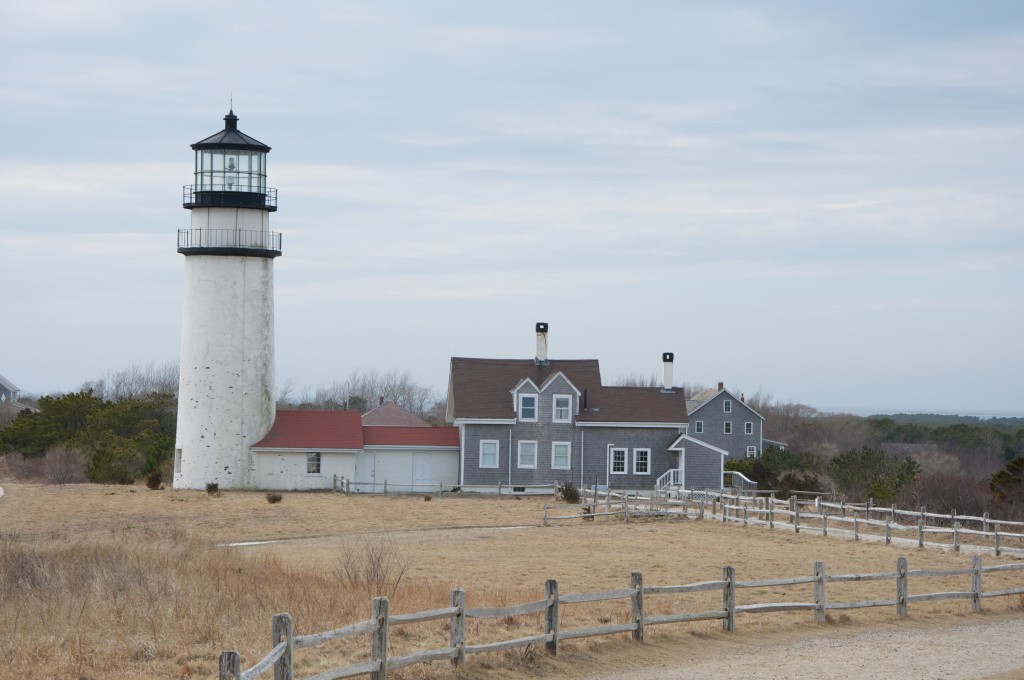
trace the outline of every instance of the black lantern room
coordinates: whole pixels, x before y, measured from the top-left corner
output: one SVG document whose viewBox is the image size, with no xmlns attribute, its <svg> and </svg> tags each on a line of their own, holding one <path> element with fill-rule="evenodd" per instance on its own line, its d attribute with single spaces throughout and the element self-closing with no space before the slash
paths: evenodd
<svg viewBox="0 0 1024 680">
<path fill-rule="evenodd" d="M 231 110 L 224 118 L 225 129 L 190 146 L 195 152 L 195 184 L 184 188 L 184 208 L 213 207 L 253 208 L 273 211 L 277 210 L 276 190 L 266 187 L 266 158 L 270 147 L 239 131 L 237 127 L 238 118 Z"/>
</svg>

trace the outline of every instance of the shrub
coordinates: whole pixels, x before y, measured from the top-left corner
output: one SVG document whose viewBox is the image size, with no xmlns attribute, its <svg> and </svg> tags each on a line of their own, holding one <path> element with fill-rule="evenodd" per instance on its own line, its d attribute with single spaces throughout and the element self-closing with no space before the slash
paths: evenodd
<svg viewBox="0 0 1024 680">
<path fill-rule="evenodd" d="M 45 476 L 48 483 L 61 485 L 69 483 L 80 483 L 86 481 L 86 456 L 80 449 L 64 444 L 56 444 L 48 449 L 43 460 L 43 467 Z"/>
<path fill-rule="evenodd" d="M 581 500 L 581 496 L 579 490 L 572 481 L 566 481 L 557 487 L 557 493 L 564 502 L 571 504 L 578 504 Z"/>
<path fill-rule="evenodd" d="M 267 503 L 274 504 L 281 502 L 283 498 L 283 494 L 276 492 L 267 492 L 266 496 Z"/>
<path fill-rule="evenodd" d="M 219 483 L 215 482 L 208 482 L 205 487 L 208 495 L 213 496 L 220 496 Z"/>
<path fill-rule="evenodd" d="M 155 470 L 146 476 L 146 486 L 152 490 L 160 490 L 163 480 L 163 475 L 161 470 Z"/>
<path fill-rule="evenodd" d="M 344 544 L 335 575 L 347 587 L 364 592 L 370 598 L 383 595 L 393 599 L 408 566 L 408 561 L 391 538 L 386 535 L 364 536 Z"/>
</svg>

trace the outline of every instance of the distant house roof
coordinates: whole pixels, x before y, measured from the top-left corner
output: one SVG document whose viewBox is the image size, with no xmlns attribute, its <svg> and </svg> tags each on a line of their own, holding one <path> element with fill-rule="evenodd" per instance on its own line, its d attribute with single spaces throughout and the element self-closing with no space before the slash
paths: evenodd
<svg viewBox="0 0 1024 680">
<path fill-rule="evenodd" d="M 754 414 L 764 420 L 764 417 L 746 403 L 742 396 L 738 398 L 728 390 L 720 383 L 718 388 L 707 388 L 691 396 L 686 402 L 686 409 L 688 414 L 691 415 L 696 411 L 723 392 L 727 394 L 737 403 L 742 404 Z"/>
<path fill-rule="evenodd" d="M 577 418 L 577 422 L 649 422 L 682 424 L 687 422 L 686 403 L 684 392 L 681 388 L 667 393 L 658 388 L 636 387 L 602 387 L 596 390 L 588 391 L 587 400 L 587 409 L 581 411 Z"/>
<path fill-rule="evenodd" d="M 379 426 L 371 426 L 363 428 L 363 437 L 365 446 L 436 446 L 459 447 L 460 442 L 458 427 L 417 427 L 399 426 L 395 427 Z"/>
<path fill-rule="evenodd" d="M 450 419 L 467 418 L 483 418 L 510 419 L 515 417 L 510 391 L 525 379 L 531 379 L 535 385 L 542 386 L 550 376 L 560 371 L 581 391 L 601 389 L 601 380 L 598 360 L 555 360 L 539 363 L 534 360 L 513 360 L 452 357 L 451 362 L 448 415 Z"/>
<path fill-rule="evenodd" d="M 392 403 L 385 403 L 373 409 L 362 415 L 362 425 L 374 427 L 430 427 L 428 423 L 399 405 Z"/>
<path fill-rule="evenodd" d="M 454 357 L 451 361 L 448 419 L 512 419 L 516 417 L 510 392 L 528 380 L 541 387 L 553 376 L 560 372 L 581 392 L 587 408 L 577 416 L 577 422 L 601 423 L 622 422 L 626 423 L 651 422 L 680 424 L 687 422 L 685 397 L 682 390 L 663 392 L 660 388 L 602 387 L 598 360 L 552 360 L 544 363 L 528 360 L 483 359 Z"/>
<path fill-rule="evenodd" d="M 254 444 L 252 448 L 269 449 L 360 449 L 364 446 L 360 413 L 355 411 L 282 410 L 278 410 L 273 427 L 266 437 Z"/>
<path fill-rule="evenodd" d="M 18 387 L 5 378 L 4 376 L 0 375 L 0 387 L 2 387 L 7 391 L 13 393 L 17 393 L 20 391 Z"/>
</svg>

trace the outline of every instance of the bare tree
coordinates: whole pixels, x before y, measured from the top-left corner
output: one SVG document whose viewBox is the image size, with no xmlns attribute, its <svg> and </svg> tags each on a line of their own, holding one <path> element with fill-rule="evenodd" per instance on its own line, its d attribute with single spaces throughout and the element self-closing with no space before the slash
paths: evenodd
<svg viewBox="0 0 1024 680">
<path fill-rule="evenodd" d="M 179 375 L 179 365 L 171 361 L 158 364 L 151 362 L 145 365 L 134 364 L 116 371 L 109 371 L 100 379 L 82 386 L 83 391 L 91 389 L 96 396 L 105 401 L 119 401 L 129 399 L 135 399 L 158 393 L 177 394 Z"/>
<path fill-rule="evenodd" d="M 434 409 L 439 398 L 432 388 L 418 384 L 413 378 L 410 371 L 396 369 L 386 372 L 355 369 L 343 381 L 336 380 L 328 385 L 317 388 L 310 393 L 309 389 L 296 390 L 293 381 L 286 380 L 279 399 L 283 407 L 306 408 L 342 409 L 366 411 L 376 407 L 381 401 L 398 404 L 407 410 L 422 416 L 429 415 Z M 294 394 L 299 395 L 289 399 Z"/>
<path fill-rule="evenodd" d="M 72 483 L 82 483 L 86 481 L 85 469 L 87 460 L 86 454 L 78 448 L 65 444 L 56 444 L 48 449 L 43 460 L 43 472 L 48 483 L 61 485 Z"/>
</svg>

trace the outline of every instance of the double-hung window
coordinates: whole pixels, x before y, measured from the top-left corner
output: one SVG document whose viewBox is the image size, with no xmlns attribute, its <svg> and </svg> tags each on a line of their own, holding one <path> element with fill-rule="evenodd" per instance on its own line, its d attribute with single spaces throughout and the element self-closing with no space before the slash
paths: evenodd
<svg viewBox="0 0 1024 680">
<path fill-rule="evenodd" d="M 732 435 L 732 421 L 725 421 L 723 426 L 723 430 L 724 434 L 728 435 Z"/>
<path fill-rule="evenodd" d="M 704 430 L 704 425 L 703 421 L 695 421 L 694 425 L 695 429 L 695 434 L 703 434 Z"/>
<path fill-rule="evenodd" d="M 650 449 L 640 449 L 638 448 L 633 450 L 634 459 L 633 466 L 633 473 L 637 475 L 646 475 L 650 474 Z"/>
<path fill-rule="evenodd" d="M 321 474 L 321 452 L 307 452 L 307 466 L 306 473 L 310 475 L 317 475 Z"/>
<path fill-rule="evenodd" d="M 537 422 L 537 395 L 533 394 L 522 394 L 519 398 L 519 420 L 524 421 Z"/>
<path fill-rule="evenodd" d="M 535 469 L 537 466 L 537 441 L 518 441 L 518 468 L 524 468 Z"/>
<path fill-rule="evenodd" d="M 479 467 L 484 468 L 495 468 L 499 467 L 499 444 L 498 440 L 481 440 L 479 444 Z"/>
<path fill-rule="evenodd" d="M 627 474 L 627 458 L 628 450 L 624 448 L 613 448 L 611 451 L 611 468 L 610 470 L 611 474 Z"/>
<path fill-rule="evenodd" d="M 567 470 L 571 468 L 571 442 L 552 442 L 551 456 L 552 454 L 551 465 L 551 469 Z"/>
<path fill-rule="evenodd" d="M 571 422 L 571 396 L 565 395 L 555 395 L 553 398 L 553 422 L 562 423 L 566 423 Z"/>
<path fill-rule="evenodd" d="M 753 422 L 747 421 L 744 426 L 744 433 L 747 435 L 753 435 Z"/>
<path fill-rule="evenodd" d="M 724 400 L 723 403 L 723 411 L 726 413 L 731 413 L 732 411 L 732 401 L 730 400 Z"/>
</svg>

